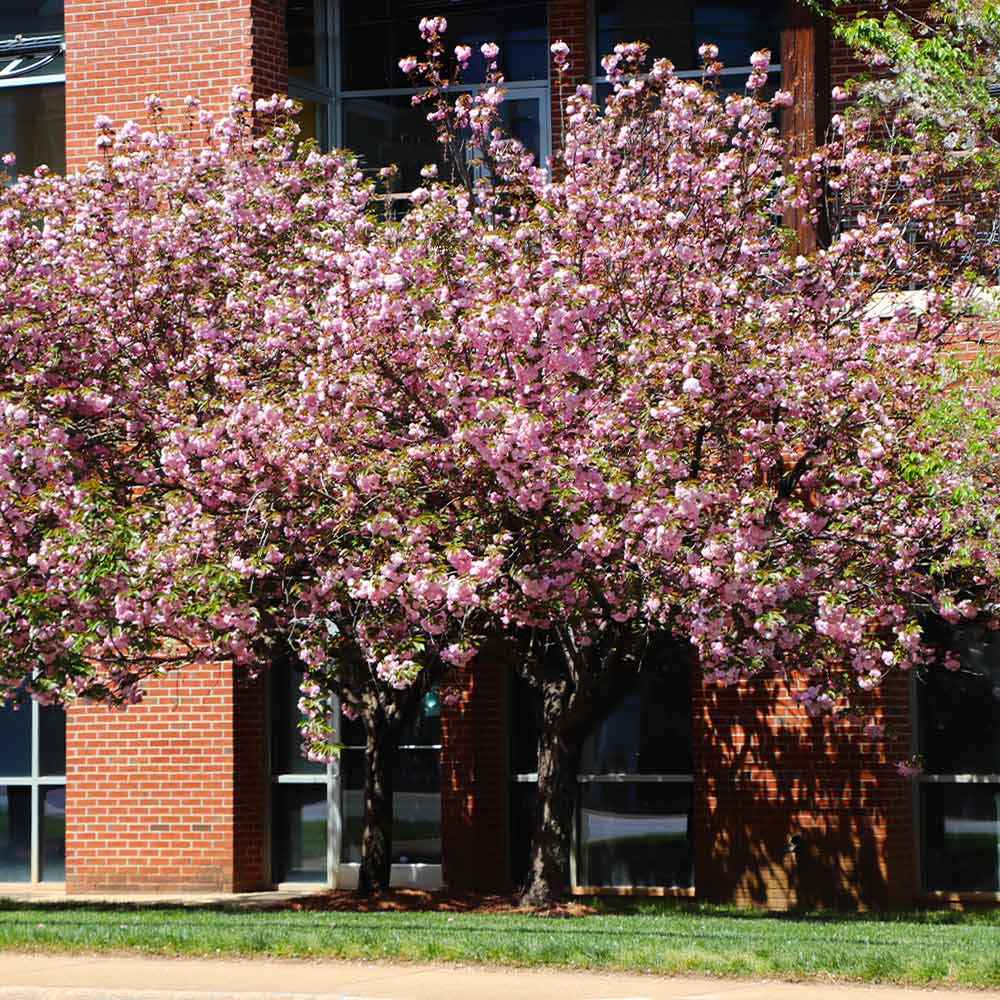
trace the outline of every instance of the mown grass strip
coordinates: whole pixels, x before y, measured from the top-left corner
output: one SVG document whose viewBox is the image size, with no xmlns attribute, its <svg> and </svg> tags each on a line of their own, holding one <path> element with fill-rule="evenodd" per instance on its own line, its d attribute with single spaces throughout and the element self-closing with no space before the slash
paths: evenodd
<svg viewBox="0 0 1000 1000">
<path fill-rule="evenodd" d="M 711 974 L 723 976 L 842 979 L 869 982 L 1000 987 L 1000 911 L 966 914 L 946 912 L 904 913 L 885 916 L 812 914 L 790 916 L 649 901 L 622 907 L 597 901 L 598 914 L 572 918 L 531 915 L 424 912 L 342 912 L 278 911 L 148 905 L 125 906 L 90 903 L 17 903 L 0 900 L 0 949 L 80 952 L 131 951 L 160 955 L 281 957 L 456 962 L 617 970 L 634 972 Z"/>
</svg>

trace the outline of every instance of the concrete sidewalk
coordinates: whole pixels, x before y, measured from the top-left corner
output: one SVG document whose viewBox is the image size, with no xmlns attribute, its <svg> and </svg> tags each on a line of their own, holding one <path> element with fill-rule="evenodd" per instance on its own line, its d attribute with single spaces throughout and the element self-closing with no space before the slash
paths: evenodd
<svg viewBox="0 0 1000 1000">
<path fill-rule="evenodd" d="M 550 1000 L 814 1000 L 829 996 L 849 1000 L 979 1000 L 997 993 L 962 990 L 934 990 L 833 984 L 828 982 L 792 983 L 694 978 L 680 978 L 501 968 L 319 961 L 150 959 L 130 957 L 0 954 L 0 1000 L 257 1000 Z"/>
</svg>

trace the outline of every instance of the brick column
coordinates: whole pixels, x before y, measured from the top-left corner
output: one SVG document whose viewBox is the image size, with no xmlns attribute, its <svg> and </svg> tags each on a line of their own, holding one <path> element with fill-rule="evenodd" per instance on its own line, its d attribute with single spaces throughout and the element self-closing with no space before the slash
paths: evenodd
<svg viewBox="0 0 1000 1000">
<path fill-rule="evenodd" d="M 695 690 L 694 721 L 695 775 L 695 879 L 698 898 L 762 906 L 774 909 L 827 907 L 844 908 L 912 905 L 916 874 L 913 844 L 912 785 L 896 773 L 892 762 L 908 752 L 910 733 L 908 678 L 897 675 L 885 684 L 876 709 L 897 735 L 891 747 L 873 746 L 827 720 L 811 720 L 780 682 L 757 680 L 727 690 L 705 684 Z M 797 850 L 788 850 L 794 838 L 798 838 Z"/>
<path fill-rule="evenodd" d="M 484 655 L 461 674 L 458 684 L 464 691 L 457 705 L 442 705 L 441 789 L 443 880 L 450 889 L 478 891 L 504 891 L 510 888 L 509 855 L 509 809 L 507 751 L 507 695 L 509 666 L 498 657 Z"/>
<path fill-rule="evenodd" d="M 552 149 L 554 155 L 561 147 L 563 136 L 564 107 L 566 99 L 578 85 L 590 81 L 593 57 L 588 44 L 589 35 L 588 22 L 590 7 L 587 0 L 550 0 L 548 16 L 550 41 L 562 40 L 571 47 L 570 69 L 563 79 L 562 94 L 554 75 L 551 84 L 552 88 L 551 99 Z"/>
<path fill-rule="evenodd" d="M 265 677 L 251 678 L 225 664 L 196 664 L 150 682 L 145 700 L 122 711 L 77 703 L 67 713 L 66 883 L 68 892 L 109 891 L 236 891 L 270 887 L 268 853 Z"/>
<path fill-rule="evenodd" d="M 105 112 L 118 122 L 131 118 L 142 121 L 144 98 L 154 92 L 164 100 L 168 112 L 177 119 L 182 98 L 190 93 L 214 111 L 225 110 L 232 87 L 242 83 L 258 95 L 287 90 L 287 48 L 284 25 L 285 0 L 135 0 L 65 0 L 67 157 L 70 169 L 86 164 L 94 155 L 94 117 Z"/>
</svg>

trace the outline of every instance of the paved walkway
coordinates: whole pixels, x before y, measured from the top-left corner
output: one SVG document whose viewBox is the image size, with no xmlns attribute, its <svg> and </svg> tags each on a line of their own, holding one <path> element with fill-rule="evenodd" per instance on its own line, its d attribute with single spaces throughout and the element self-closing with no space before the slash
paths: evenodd
<svg viewBox="0 0 1000 1000">
<path fill-rule="evenodd" d="M 999 994 L 964 990 L 932 990 L 811 983 L 752 982 L 698 978 L 680 978 L 473 967 L 316 961 L 147 959 L 130 957 L 0 954 L 0 1000 L 551 1000 L 811 1000 L 832 997 L 841 1000 L 979 1000 Z"/>
</svg>

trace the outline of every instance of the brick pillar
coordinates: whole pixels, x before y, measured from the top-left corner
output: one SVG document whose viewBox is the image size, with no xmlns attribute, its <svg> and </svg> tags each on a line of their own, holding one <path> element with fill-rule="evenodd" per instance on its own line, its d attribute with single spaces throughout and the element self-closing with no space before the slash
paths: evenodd
<svg viewBox="0 0 1000 1000">
<path fill-rule="evenodd" d="M 231 890 L 234 886 L 234 690 L 232 669 L 226 664 L 195 665 L 149 683 L 145 701 L 121 711 L 95 705 L 72 705 L 67 716 L 66 884 L 68 892 L 136 890 Z"/>
<path fill-rule="evenodd" d="M 588 0 L 550 0 L 548 16 L 550 41 L 562 40 L 571 47 L 570 68 L 563 78 L 562 93 L 553 74 L 552 81 L 551 105 L 552 141 L 553 155 L 562 147 L 565 100 L 580 83 L 590 82 L 593 57 L 588 44 L 589 33 L 588 28 L 589 5 Z"/>
<path fill-rule="evenodd" d="M 153 92 L 162 98 L 172 118 L 179 119 L 181 99 L 188 94 L 198 97 L 206 107 L 218 111 L 226 109 L 231 88 L 242 83 L 258 95 L 287 90 L 287 49 L 284 24 L 285 0 L 143 0 L 65 0 L 67 159 L 70 169 L 86 164 L 94 155 L 94 117 L 104 112 L 119 122 L 128 118 L 143 120 L 143 99 Z"/>
<path fill-rule="evenodd" d="M 234 864 L 233 891 L 253 891 L 272 887 L 270 864 L 270 796 L 271 790 L 268 745 L 268 675 L 265 671 L 252 678 L 243 670 L 237 670 L 234 679 L 234 707 L 233 810 Z"/>
<path fill-rule="evenodd" d="M 916 874 L 913 844 L 912 785 L 896 773 L 892 762 L 908 752 L 910 733 L 907 677 L 898 676 L 886 682 L 876 710 L 897 735 L 890 747 L 872 746 L 827 720 L 811 720 L 780 682 L 757 680 L 726 690 L 710 684 L 696 688 L 694 711 L 695 782 L 695 879 L 698 898 L 783 909 L 825 907 L 844 908 L 912 905 Z M 788 850 L 793 837 L 800 838 L 797 851 Z"/>
<path fill-rule="evenodd" d="M 457 685 L 463 689 L 458 704 L 442 706 L 441 784 L 443 880 L 450 889 L 487 892 L 508 890 L 510 886 L 509 857 L 509 811 L 507 749 L 507 684 L 509 668 L 500 658 L 482 655 L 461 675 Z"/>
</svg>

